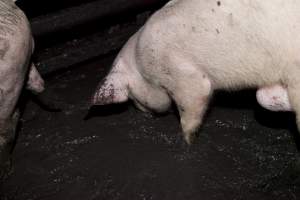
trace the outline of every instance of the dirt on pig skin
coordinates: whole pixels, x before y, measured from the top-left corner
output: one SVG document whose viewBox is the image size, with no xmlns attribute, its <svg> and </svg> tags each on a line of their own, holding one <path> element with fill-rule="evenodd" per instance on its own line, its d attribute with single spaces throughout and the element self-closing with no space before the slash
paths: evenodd
<svg viewBox="0 0 300 200">
<path fill-rule="evenodd" d="M 26 104 L 21 123 L 18 141 L 13 156 L 14 172 L 0 187 L 0 200 L 49 200 L 70 199 L 74 200 L 119 199 L 164 200 L 199 199 L 203 200 L 224 199 L 262 200 L 275 199 L 296 199 L 300 195 L 298 175 L 299 164 L 297 147 L 295 140 L 296 130 L 293 113 L 273 113 L 264 110 L 257 105 L 254 91 L 231 93 L 217 93 L 203 124 L 196 143 L 188 148 L 178 140 L 180 129 L 176 110 L 161 116 L 155 116 L 143 113 L 135 109 L 131 103 L 102 107 L 94 107 L 87 117 L 90 98 L 99 81 L 107 72 L 115 55 L 111 55 L 81 65 L 71 71 L 48 78 L 45 84 L 68 105 L 62 112 L 47 112 L 31 101 Z"/>
</svg>

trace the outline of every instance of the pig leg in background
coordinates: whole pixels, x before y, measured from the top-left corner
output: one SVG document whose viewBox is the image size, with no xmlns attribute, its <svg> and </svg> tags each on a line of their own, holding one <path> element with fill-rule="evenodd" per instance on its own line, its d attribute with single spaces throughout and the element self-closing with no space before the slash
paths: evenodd
<svg viewBox="0 0 300 200">
<path fill-rule="evenodd" d="M 0 126 L 4 128 L 0 130 L 0 180 L 4 179 L 11 169 L 11 161 L 10 157 L 14 146 L 14 144 L 16 137 L 16 128 L 18 123 L 19 117 L 19 112 L 17 109 L 12 116 L 12 117 L 5 120 L 1 120 Z"/>
<path fill-rule="evenodd" d="M 45 85 L 44 81 L 36 68 L 36 67 L 32 62 L 28 76 L 28 78 L 26 88 L 32 92 L 32 99 L 40 106 L 44 109 L 48 111 L 55 112 L 59 112 L 64 107 L 66 107 L 64 105 L 53 98 L 48 97 L 50 96 L 52 97 L 55 95 L 49 95 L 49 89 L 46 95 L 45 90 Z"/>
<path fill-rule="evenodd" d="M 279 85 L 275 85 L 259 88 L 256 93 L 256 97 L 258 102 L 262 107 L 271 111 L 292 111 L 292 108 L 289 100 L 287 88 L 283 86 L 278 84 Z"/>
</svg>

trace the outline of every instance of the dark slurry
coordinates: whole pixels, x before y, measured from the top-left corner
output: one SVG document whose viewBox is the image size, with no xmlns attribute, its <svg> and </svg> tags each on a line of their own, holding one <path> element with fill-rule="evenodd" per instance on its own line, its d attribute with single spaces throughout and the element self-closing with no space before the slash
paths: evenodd
<svg viewBox="0 0 300 200">
<path fill-rule="evenodd" d="M 89 101 L 99 80 L 103 77 L 113 60 L 114 55 L 84 64 L 69 72 L 47 79 L 48 96 L 64 101 L 64 111 L 59 113 L 45 111 L 30 101 L 26 106 L 21 123 L 18 142 L 13 156 L 14 172 L 11 176 L 1 187 L 0 199 L 9 200 L 115 200 L 119 199 L 142 200 L 181 200 L 185 199 L 206 200 L 252 199 L 259 200 L 296 199 L 299 194 L 298 172 L 300 164 L 296 162 L 297 150 L 293 135 L 295 131 L 295 121 L 292 113 L 273 113 L 265 111 L 257 105 L 253 91 L 234 93 L 221 93 L 216 95 L 204 122 L 196 144 L 188 148 L 178 137 L 180 130 L 178 118 L 175 112 L 160 116 L 153 116 L 137 111 L 130 103 L 126 104 L 93 108 L 88 114 Z"/>
</svg>

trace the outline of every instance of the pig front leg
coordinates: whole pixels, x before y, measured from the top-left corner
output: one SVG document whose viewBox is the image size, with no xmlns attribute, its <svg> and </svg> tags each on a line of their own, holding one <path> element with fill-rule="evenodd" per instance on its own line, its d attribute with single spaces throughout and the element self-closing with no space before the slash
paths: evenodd
<svg viewBox="0 0 300 200">
<path fill-rule="evenodd" d="M 198 69 L 195 68 L 190 71 L 189 70 L 181 71 L 179 76 L 173 76 L 178 78 L 174 79 L 173 86 L 170 92 L 177 106 L 180 116 L 180 122 L 182 127 L 183 135 L 184 140 L 190 145 L 194 140 L 196 135 L 195 133 L 201 125 L 202 121 L 204 115 L 212 93 L 211 83 L 207 75 Z M 189 69 L 193 67 L 188 64 L 180 63 L 180 69 Z"/>
</svg>

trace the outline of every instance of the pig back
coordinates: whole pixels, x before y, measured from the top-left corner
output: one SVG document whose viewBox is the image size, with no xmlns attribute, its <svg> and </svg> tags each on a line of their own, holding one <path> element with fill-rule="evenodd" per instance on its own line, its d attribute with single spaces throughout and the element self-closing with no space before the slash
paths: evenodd
<svg viewBox="0 0 300 200">
<path fill-rule="evenodd" d="M 144 73 L 159 76 L 164 71 L 174 75 L 184 69 L 179 68 L 184 65 L 176 65 L 176 63 L 185 62 L 206 73 L 210 78 L 215 88 L 254 87 L 275 82 L 280 82 L 283 77 L 282 72 L 289 70 L 287 66 L 292 66 L 298 58 L 300 47 L 300 37 L 299 33 L 300 29 L 300 2 L 292 0 L 242 0 L 238 1 L 224 0 L 217 1 L 199 0 L 178 0 L 167 5 L 155 14 L 151 18 L 142 29 L 137 46 L 137 54 L 141 69 Z"/>
</svg>

